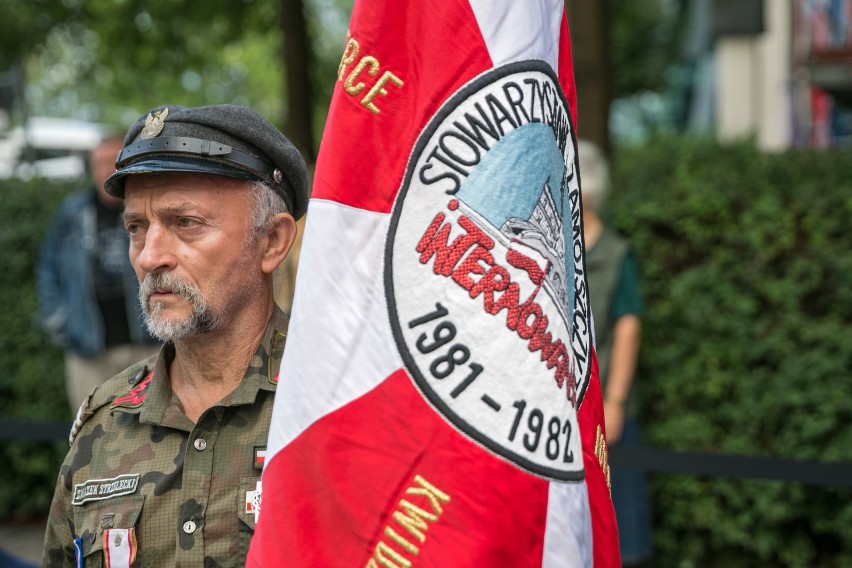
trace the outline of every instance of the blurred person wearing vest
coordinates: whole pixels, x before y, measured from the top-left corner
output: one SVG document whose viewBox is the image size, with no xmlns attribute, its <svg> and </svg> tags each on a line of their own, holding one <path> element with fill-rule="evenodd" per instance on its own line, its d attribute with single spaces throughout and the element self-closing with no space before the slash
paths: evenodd
<svg viewBox="0 0 852 568">
<path fill-rule="evenodd" d="M 607 441 L 610 448 L 640 445 L 640 432 L 638 418 L 638 401 L 635 395 L 634 380 L 640 345 L 641 319 L 643 308 L 640 292 L 636 259 L 625 239 L 603 223 L 599 215 L 609 189 L 609 171 L 606 159 L 598 148 L 588 141 L 580 140 L 578 146 L 582 192 L 587 275 L 594 323 L 595 341 L 603 393 Z M 624 470 L 613 467 L 611 477 L 612 496 L 617 519 L 623 566 L 639 566 L 651 557 L 651 520 L 643 472 Z"/>
</svg>

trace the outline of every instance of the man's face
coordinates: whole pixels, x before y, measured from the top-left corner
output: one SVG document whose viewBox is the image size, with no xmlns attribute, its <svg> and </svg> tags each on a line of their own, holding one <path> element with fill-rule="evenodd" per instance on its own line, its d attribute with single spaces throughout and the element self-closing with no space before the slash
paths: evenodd
<svg viewBox="0 0 852 568">
<path fill-rule="evenodd" d="M 217 330 L 233 321 L 264 284 L 260 263 L 261 253 L 258 246 L 249 244 L 249 223 L 252 207 L 247 184 L 238 180 L 202 174 L 163 173 L 131 176 L 125 186 L 125 226 L 130 236 L 130 259 L 140 281 L 140 300 L 147 324 L 153 335 L 164 341 L 182 339 Z"/>
</svg>

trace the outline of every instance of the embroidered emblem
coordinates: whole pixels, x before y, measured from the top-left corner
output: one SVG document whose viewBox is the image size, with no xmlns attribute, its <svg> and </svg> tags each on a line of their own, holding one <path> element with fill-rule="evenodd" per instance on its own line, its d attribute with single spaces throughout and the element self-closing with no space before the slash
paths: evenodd
<svg viewBox="0 0 852 568">
<path fill-rule="evenodd" d="M 141 132 L 140 137 L 143 140 L 147 140 L 158 136 L 162 131 L 164 127 L 164 123 L 169 113 L 169 108 L 165 108 L 162 110 L 153 114 L 149 113 L 145 120 L 145 124 Z"/>
<path fill-rule="evenodd" d="M 140 474 L 126 474 L 108 479 L 100 479 L 88 480 L 80 484 L 75 485 L 72 501 L 72 505 L 81 505 L 88 502 L 105 500 L 115 497 L 133 494 L 137 491 Z"/>
<path fill-rule="evenodd" d="M 255 491 L 246 491 L 245 508 L 246 514 L 253 514 L 255 525 L 259 520 L 261 507 L 262 493 L 262 482 L 257 480 Z"/>
<path fill-rule="evenodd" d="M 590 311 L 584 270 L 580 192 L 573 124 L 568 106 L 552 68 L 543 61 L 517 61 L 485 72 L 465 85 L 440 108 L 417 140 L 391 217 L 385 251 L 385 292 L 395 341 L 408 372 L 430 405 L 455 427 L 497 455 L 534 474 L 561 481 L 579 481 L 585 477 L 577 412 L 589 380 L 591 353 Z"/>
<path fill-rule="evenodd" d="M 262 470 L 265 464 L 266 450 L 266 446 L 254 446 L 254 465 L 255 469 Z"/>
<path fill-rule="evenodd" d="M 128 408 L 138 408 L 145 402 L 147 395 L 147 390 L 153 378 L 153 372 L 151 372 L 144 381 L 140 383 L 125 395 L 117 398 L 111 403 L 110 408 L 111 410 L 119 407 Z"/>
</svg>

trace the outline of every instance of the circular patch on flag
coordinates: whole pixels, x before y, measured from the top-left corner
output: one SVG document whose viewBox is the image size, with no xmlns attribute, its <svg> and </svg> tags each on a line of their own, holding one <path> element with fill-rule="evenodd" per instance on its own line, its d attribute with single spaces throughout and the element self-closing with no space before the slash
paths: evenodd
<svg viewBox="0 0 852 568">
<path fill-rule="evenodd" d="M 591 356 L 590 313 L 584 271 L 580 197 L 573 126 L 567 104 L 552 69 L 543 61 L 513 62 L 480 75 L 455 93 L 434 116 L 416 142 L 392 215 L 385 255 L 386 294 L 396 342 L 410 375 L 431 405 L 459 430 L 491 451 L 534 474 L 557 480 L 580 480 L 585 474 L 576 412 L 588 382 Z"/>
</svg>

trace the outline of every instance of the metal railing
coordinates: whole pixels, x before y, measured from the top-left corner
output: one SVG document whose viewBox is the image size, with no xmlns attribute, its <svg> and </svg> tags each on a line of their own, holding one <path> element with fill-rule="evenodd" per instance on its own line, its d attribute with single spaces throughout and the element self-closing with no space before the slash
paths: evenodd
<svg viewBox="0 0 852 568">
<path fill-rule="evenodd" d="M 785 459 L 705 452 L 690 452 L 640 447 L 611 447 L 609 451 L 609 462 L 612 467 L 650 472 L 704 476 L 769 480 L 846 488 L 852 488 L 852 464 Z M 67 442 L 71 422 L 35 422 L 8 420 L 0 420 L 0 441 Z"/>
</svg>

